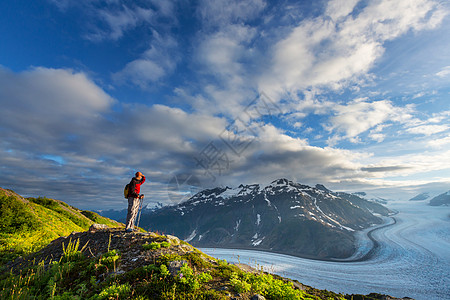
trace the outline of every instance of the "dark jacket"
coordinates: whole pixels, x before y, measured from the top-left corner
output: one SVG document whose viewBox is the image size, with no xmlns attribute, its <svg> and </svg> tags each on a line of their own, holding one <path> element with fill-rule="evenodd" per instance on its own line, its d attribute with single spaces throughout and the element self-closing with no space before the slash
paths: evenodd
<svg viewBox="0 0 450 300">
<path fill-rule="evenodd" d="M 139 180 L 135 178 L 134 176 L 130 182 L 130 187 L 128 195 L 128 197 L 138 198 L 140 193 L 140 187 L 145 181 L 145 176 L 141 176 L 143 177 Z"/>
</svg>

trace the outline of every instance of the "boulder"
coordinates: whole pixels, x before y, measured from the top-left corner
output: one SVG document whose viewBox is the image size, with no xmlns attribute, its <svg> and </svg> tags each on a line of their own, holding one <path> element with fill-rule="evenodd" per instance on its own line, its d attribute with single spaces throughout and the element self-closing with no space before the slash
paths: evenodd
<svg viewBox="0 0 450 300">
<path fill-rule="evenodd" d="M 180 242 L 179 238 L 172 235 L 166 235 L 167 238 L 169 242 L 173 245 L 179 245 L 180 243 Z"/>
<path fill-rule="evenodd" d="M 99 224 L 95 223 L 93 224 L 89 227 L 89 231 L 92 232 L 94 232 L 100 230 L 105 230 L 109 229 L 109 226 L 108 226 L 104 224 Z"/>
<path fill-rule="evenodd" d="M 177 261 L 171 261 L 168 266 L 168 270 L 173 277 L 177 276 L 178 273 L 183 265 L 189 263 L 185 260 L 181 260 Z"/>
</svg>

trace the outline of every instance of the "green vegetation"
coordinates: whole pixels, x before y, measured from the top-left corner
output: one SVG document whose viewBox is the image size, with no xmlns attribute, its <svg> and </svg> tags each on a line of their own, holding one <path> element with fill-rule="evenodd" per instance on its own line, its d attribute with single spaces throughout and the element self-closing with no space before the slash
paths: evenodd
<svg viewBox="0 0 450 300">
<path fill-rule="evenodd" d="M 239 273 L 234 273 L 231 275 L 230 282 L 234 289 L 240 293 L 250 292 L 265 295 L 269 299 L 290 299 L 294 300 L 301 299 L 315 299 L 315 297 L 309 295 L 305 292 L 294 288 L 292 283 L 283 282 L 282 280 L 275 279 L 272 275 L 268 274 Z"/>
<path fill-rule="evenodd" d="M 56 238 L 69 235 L 73 231 L 78 232 L 87 230 L 94 223 L 106 224 L 111 227 L 119 227 L 124 226 L 119 223 L 100 216 L 96 213 L 85 211 L 81 211 L 64 203 L 64 202 L 43 197 L 25 199 L 11 191 L 0 188 L 0 224 L 0 266 L 17 257 L 29 254 L 39 250 Z"/>
<path fill-rule="evenodd" d="M 193 269 L 187 264 L 185 263 L 178 272 L 177 277 L 180 283 L 184 285 L 185 289 L 191 291 L 195 291 L 199 289 L 203 283 L 206 283 L 212 280 L 212 276 L 211 275 L 207 273 L 203 273 L 195 274 Z"/>
<path fill-rule="evenodd" d="M 157 242 L 153 242 L 149 244 L 146 244 L 148 243 L 142 245 L 145 251 L 146 250 L 156 250 L 162 248 L 169 248 L 170 246 L 170 242 L 166 241 L 164 241 L 159 243 Z"/>
<path fill-rule="evenodd" d="M 120 274 L 115 272 L 122 259 L 119 251 L 115 249 L 110 250 L 98 257 L 89 258 L 82 254 L 79 240 L 75 241 L 70 240 L 67 245 L 63 244 L 63 255 L 59 261 L 53 261 L 47 266 L 42 262 L 18 274 L 6 273 L 0 277 L 0 299 L 88 299 L 92 300 L 109 299 L 225 299 L 236 296 L 240 299 L 247 299 L 257 292 L 269 299 L 346 299 L 342 296 L 334 294 L 329 297 L 317 297 L 300 290 L 294 288 L 292 284 L 265 273 L 248 273 L 224 261 L 218 261 L 199 263 L 207 257 L 200 252 L 195 251 L 181 255 L 169 254 L 162 255 L 154 264 L 148 264 Z M 172 259 L 190 261 L 183 264 L 175 274 L 168 270 Z M 204 264 L 205 268 L 197 267 Z"/>
<path fill-rule="evenodd" d="M 120 230 L 111 230 L 88 233 L 82 232 L 73 235 L 68 239 L 58 241 L 49 245 L 40 253 L 34 253 L 26 259 L 18 260 L 20 264 L 12 264 L 10 270 L 0 269 L 0 299 L 17 300 L 21 299 L 94 300 L 108 300 L 193 299 L 248 299 L 257 293 L 269 300 L 314 299 L 338 300 L 351 299 L 382 299 L 380 298 L 356 298 L 361 295 L 345 296 L 324 290 L 319 290 L 299 284 L 295 286 L 292 281 L 260 271 L 248 272 L 235 265 L 210 257 L 186 243 L 175 238 L 152 233 L 129 235 Z M 41 197 L 26 199 L 0 188 L 0 203 L 2 223 L 0 227 L 0 254 L 4 261 L 39 250 L 52 240 L 73 231 L 84 231 L 94 222 L 117 226 L 117 224 L 94 213 L 79 210 L 59 201 Z"/>
<path fill-rule="evenodd" d="M 37 222 L 36 218 L 27 208 L 25 204 L 19 201 L 15 201 L 15 197 L 12 196 L 0 195 L 0 217 L 2 221 L 0 224 L 0 232 L 6 234 L 12 234 L 16 232 L 22 232 L 35 229 L 37 226 Z"/>
</svg>

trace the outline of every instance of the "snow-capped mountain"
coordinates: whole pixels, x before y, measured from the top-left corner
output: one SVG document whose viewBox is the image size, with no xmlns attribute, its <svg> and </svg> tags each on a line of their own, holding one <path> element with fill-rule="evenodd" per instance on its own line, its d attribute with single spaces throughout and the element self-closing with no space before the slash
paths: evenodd
<svg viewBox="0 0 450 300">
<path fill-rule="evenodd" d="M 437 206 L 444 205 L 449 206 L 450 204 L 450 191 L 447 192 L 442 194 L 441 194 L 435 197 L 430 200 L 429 205 L 433 206 Z"/>
<path fill-rule="evenodd" d="M 377 215 L 388 215 L 391 211 L 379 204 L 365 200 L 355 195 L 343 193 L 335 193 L 320 185 L 313 187 L 292 182 L 286 179 L 279 179 L 266 186 L 256 184 L 240 186 L 236 188 L 225 187 L 204 190 L 196 194 L 187 201 L 175 206 L 166 207 L 142 216 L 141 223 L 144 228 L 174 234 L 199 247 L 220 247 L 257 249 L 318 258 L 345 257 L 352 255 L 355 249 L 353 232 L 381 222 Z"/>
</svg>

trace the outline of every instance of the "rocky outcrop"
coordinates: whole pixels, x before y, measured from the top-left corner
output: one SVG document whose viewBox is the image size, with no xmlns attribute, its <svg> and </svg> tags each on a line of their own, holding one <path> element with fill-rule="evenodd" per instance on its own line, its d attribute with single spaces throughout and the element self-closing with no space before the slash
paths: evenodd
<svg viewBox="0 0 450 300">
<path fill-rule="evenodd" d="M 99 224 L 95 223 L 90 226 L 88 231 L 91 232 L 95 232 L 101 230 L 106 230 L 110 228 L 110 227 L 104 224 Z"/>
<path fill-rule="evenodd" d="M 78 243 L 80 251 L 87 257 L 98 257 L 110 250 L 116 250 L 120 252 L 121 256 L 121 260 L 117 268 L 116 272 L 125 272 L 146 264 L 153 263 L 155 258 L 163 252 L 171 254 L 183 254 L 195 251 L 193 247 L 173 236 L 162 236 L 152 232 L 146 233 L 127 233 L 123 229 L 107 228 L 100 226 L 102 230 L 97 230 L 82 232 L 74 232 L 66 237 L 61 237 L 53 241 L 46 247 L 41 250 L 30 257 L 17 259 L 10 265 L 8 269 L 19 270 L 36 261 L 42 262 L 47 265 L 54 261 L 59 261 L 64 255 L 64 249 L 70 244 Z M 143 245 L 155 242 L 165 242 L 170 243 L 170 249 L 166 249 L 153 251 L 144 251 Z M 99 228 L 95 225 L 94 228 Z"/>
</svg>

